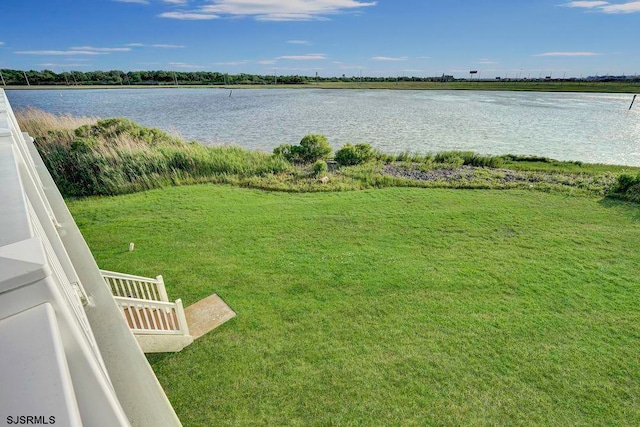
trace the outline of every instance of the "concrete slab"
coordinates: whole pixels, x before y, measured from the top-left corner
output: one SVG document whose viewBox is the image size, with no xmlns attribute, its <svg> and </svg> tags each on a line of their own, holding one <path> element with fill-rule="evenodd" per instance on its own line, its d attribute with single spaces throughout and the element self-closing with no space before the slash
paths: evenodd
<svg viewBox="0 0 640 427">
<path fill-rule="evenodd" d="M 216 293 L 212 295 L 203 299 L 185 309 L 185 313 L 189 330 L 189 334 L 195 339 L 200 337 L 221 325 L 237 315 Z"/>
</svg>

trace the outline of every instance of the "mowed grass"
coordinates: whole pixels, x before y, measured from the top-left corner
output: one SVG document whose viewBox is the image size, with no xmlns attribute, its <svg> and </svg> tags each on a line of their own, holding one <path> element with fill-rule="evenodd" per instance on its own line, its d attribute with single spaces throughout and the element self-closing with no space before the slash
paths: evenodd
<svg viewBox="0 0 640 427">
<path fill-rule="evenodd" d="M 529 191 L 494 191 L 393 188 L 357 192 L 296 194 L 267 192 L 223 186 L 202 185 L 170 188 L 122 196 L 71 201 L 70 208 L 101 267 L 136 274 L 165 276 L 170 298 L 182 298 L 186 306 L 217 292 L 239 315 L 177 354 L 150 355 L 149 360 L 184 426 L 309 425 L 640 425 L 640 206 L 626 203 Z M 135 252 L 128 252 L 129 241 L 136 244 Z"/>
</svg>

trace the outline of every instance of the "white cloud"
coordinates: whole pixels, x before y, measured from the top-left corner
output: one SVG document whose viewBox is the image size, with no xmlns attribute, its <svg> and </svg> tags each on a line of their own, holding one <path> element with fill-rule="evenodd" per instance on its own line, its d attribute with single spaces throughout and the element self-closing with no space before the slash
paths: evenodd
<svg viewBox="0 0 640 427">
<path fill-rule="evenodd" d="M 173 12 L 164 12 L 157 16 L 164 18 L 183 20 L 208 20 L 217 19 L 220 17 L 214 14 L 202 13 L 186 12 L 177 11 Z"/>
<path fill-rule="evenodd" d="M 170 62 L 169 65 L 177 68 L 194 69 L 201 69 L 208 68 L 204 66 L 180 62 Z"/>
<path fill-rule="evenodd" d="M 408 59 L 405 55 L 405 57 L 394 57 L 380 56 L 377 56 L 370 58 L 370 60 L 377 61 L 405 61 Z"/>
<path fill-rule="evenodd" d="M 92 47 L 90 46 L 82 46 L 78 47 L 72 47 L 70 48 L 71 50 L 82 51 L 105 52 L 103 53 L 118 52 L 126 52 L 131 51 L 130 47 L 107 48 Z"/>
<path fill-rule="evenodd" d="M 68 48 L 70 50 L 40 50 L 18 51 L 14 52 L 17 54 L 24 55 L 62 56 L 92 55 L 104 55 L 116 52 L 128 52 L 132 50 L 130 47 L 103 47 L 81 46 Z"/>
<path fill-rule="evenodd" d="M 287 42 L 288 44 L 303 45 L 310 45 L 310 42 L 305 40 L 288 40 Z"/>
<path fill-rule="evenodd" d="M 640 13 L 640 1 L 635 1 L 621 4 L 612 4 L 601 7 L 602 12 L 609 14 L 619 14 Z"/>
<path fill-rule="evenodd" d="M 360 65 L 348 65 L 344 64 L 339 67 L 339 68 L 343 70 L 362 69 L 364 69 L 367 68 Z"/>
<path fill-rule="evenodd" d="M 278 71 L 282 72 L 291 71 L 320 71 L 324 70 L 324 68 L 320 68 L 314 67 L 313 68 L 307 67 L 280 67 L 276 69 L 273 68 L 269 70 L 274 71 Z"/>
<path fill-rule="evenodd" d="M 277 61 L 275 60 L 261 60 L 256 62 L 258 63 L 256 64 L 265 65 L 271 65 L 276 64 Z"/>
<path fill-rule="evenodd" d="M 188 3 L 188 0 L 163 0 L 163 2 L 168 4 L 183 5 Z"/>
<path fill-rule="evenodd" d="M 640 1 L 634 1 L 622 3 L 612 3 L 605 1 L 572 1 L 564 4 L 563 6 L 574 8 L 583 8 L 592 10 L 607 14 L 621 14 L 640 13 Z"/>
<path fill-rule="evenodd" d="M 0 46 L 4 45 L 5 43 L 1 41 L 0 42 Z"/>
<path fill-rule="evenodd" d="M 246 60 L 240 60 L 242 61 L 237 61 L 221 62 L 215 63 L 216 65 L 229 66 L 238 66 L 247 64 L 250 61 Z"/>
<path fill-rule="evenodd" d="M 282 56 L 275 59 L 282 60 L 293 60 L 297 61 L 312 60 L 327 60 L 326 55 L 322 54 L 314 53 L 315 54 L 298 55 Z"/>
<path fill-rule="evenodd" d="M 17 51 L 14 53 L 24 55 L 96 55 L 107 54 L 107 52 L 103 52 L 80 50 L 33 50 L 31 51 Z"/>
<path fill-rule="evenodd" d="M 212 0 L 212 4 L 201 7 L 201 12 L 217 15 L 234 16 L 250 16 L 263 21 L 286 21 L 326 19 L 325 16 L 376 5 L 376 1 L 366 2 L 355 0 L 239 0 Z"/>
<path fill-rule="evenodd" d="M 148 45 L 150 44 L 136 43 L 129 43 L 124 46 L 135 47 L 144 47 L 161 48 L 174 49 L 179 48 L 183 48 L 187 47 L 185 45 L 171 44 L 154 44 Z M 71 48 L 74 49 L 76 48 Z"/>
<path fill-rule="evenodd" d="M 86 67 L 90 66 L 90 64 L 72 63 L 61 64 L 53 63 L 40 63 L 42 64 L 37 64 L 44 67 Z"/>
<path fill-rule="evenodd" d="M 314 16 L 313 14 L 283 13 L 278 14 L 274 13 L 275 14 L 257 16 L 255 19 L 259 21 L 279 21 L 283 22 L 288 21 L 309 21 L 313 20 L 324 21 L 330 20 L 328 18 L 321 16 Z M 299 68 L 294 70 L 300 70 Z"/>
<path fill-rule="evenodd" d="M 610 4 L 606 1 L 571 1 L 571 2 L 564 4 L 564 6 L 574 8 L 589 8 L 587 9 L 595 8 Z"/>
<path fill-rule="evenodd" d="M 548 52 L 546 53 L 536 54 L 532 56 L 539 57 L 586 57 L 599 56 L 599 53 L 589 52 Z"/>
</svg>

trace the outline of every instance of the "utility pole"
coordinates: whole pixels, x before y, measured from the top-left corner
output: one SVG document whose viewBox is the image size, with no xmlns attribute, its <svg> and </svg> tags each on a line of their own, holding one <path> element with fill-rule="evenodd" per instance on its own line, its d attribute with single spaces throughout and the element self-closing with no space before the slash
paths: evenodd
<svg viewBox="0 0 640 427">
<path fill-rule="evenodd" d="M 175 72 L 173 73 L 175 86 L 178 86 L 178 82 L 177 77 Z"/>
<path fill-rule="evenodd" d="M 277 85 L 277 69 L 274 69 L 274 85 Z"/>
<path fill-rule="evenodd" d="M 26 80 L 28 86 L 30 86 L 30 83 L 27 76 L 25 71 L 23 71 L 23 74 Z"/>
<path fill-rule="evenodd" d="M 0 72 L 0 78 L 2 81 L 3 86 L 7 87 L 6 86 L 6 83 L 2 74 L 1 69 Z"/>
</svg>

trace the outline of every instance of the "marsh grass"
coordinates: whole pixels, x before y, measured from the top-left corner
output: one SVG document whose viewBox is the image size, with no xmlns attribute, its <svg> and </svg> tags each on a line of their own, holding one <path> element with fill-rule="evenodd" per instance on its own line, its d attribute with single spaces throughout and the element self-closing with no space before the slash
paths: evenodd
<svg viewBox="0 0 640 427">
<path fill-rule="evenodd" d="M 16 117 L 19 123 L 21 130 L 28 133 L 33 137 L 37 137 L 42 140 L 53 142 L 57 144 L 70 146 L 74 139 L 74 131 L 81 126 L 92 125 L 96 123 L 98 119 L 94 117 L 79 117 L 68 114 L 54 114 L 35 108 L 30 107 L 16 112 Z"/>
<path fill-rule="evenodd" d="M 210 182 L 277 191 L 306 192 L 346 191 L 390 187 L 407 187 L 493 189 L 523 189 L 603 196 L 612 192 L 621 174 L 638 175 L 640 168 L 556 161 L 545 157 L 513 155 L 494 156 L 465 151 L 451 151 L 436 153 L 417 153 L 405 152 L 394 155 L 377 152 L 365 144 L 355 145 L 369 148 L 365 156 L 343 161 L 343 166 L 327 172 L 328 182 L 321 182 L 312 162 L 292 162 L 276 150 L 276 155 L 232 146 L 205 146 L 195 142 L 187 142 L 176 134 L 141 126 L 129 120 L 120 118 L 101 120 L 89 117 L 57 116 L 37 109 L 27 109 L 17 113 L 21 127 L 35 138 L 37 147 L 60 190 L 66 196 L 117 195 L 166 186 Z"/>
<path fill-rule="evenodd" d="M 37 110 L 30 109 L 17 113 L 21 128 L 35 138 L 36 145 L 55 181 L 63 194 L 69 196 L 111 195 L 127 193 L 165 186 L 205 182 L 227 182 L 231 176 L 240 179 L 280 173 L 290 169 L 291 165 L 281 158 L 265 153 L 247 150 L 236 146 L 207 147 L 194 142 L 188 142 L 160 130 L 140 126 L 129 120 L 120 118 L 101 120 L 90 118 L 74 118 L 70 116 L 58 116 Z"/>
</svg>

